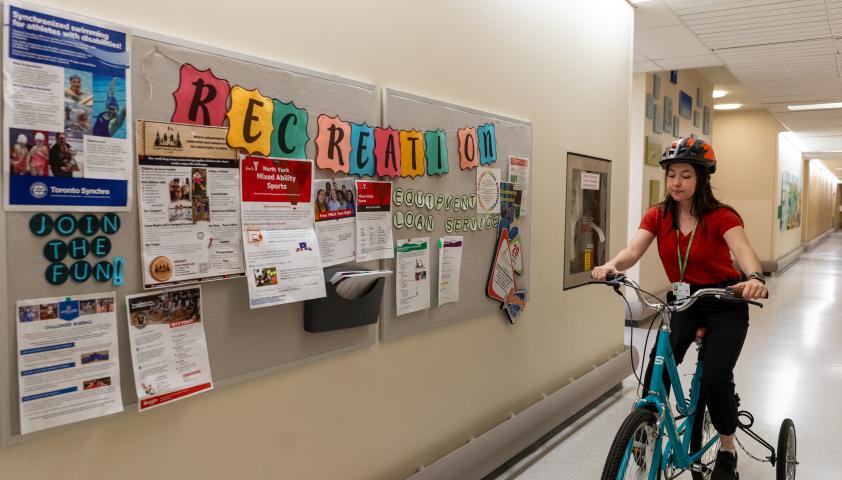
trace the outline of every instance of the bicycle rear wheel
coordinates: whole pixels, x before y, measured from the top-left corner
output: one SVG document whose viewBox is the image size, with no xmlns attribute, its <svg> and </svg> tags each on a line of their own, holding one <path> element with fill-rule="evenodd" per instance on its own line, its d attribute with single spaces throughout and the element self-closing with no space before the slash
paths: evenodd
<svg viewBox="0 0 842 480">
<path fill-rule="evenodd" d="M 660 452 L 656 452 L 655 445 L 658 433 L 656 425 L 656 418 L 654 413 L 645 409 L 638 409 L 629 414 L 619 429 L 609 450 L 601 477 L 602 480 L 632 479 L 636 480 L 649 479 L 651 469 L 658 469 L 658 461 L 660 457 Z M 659 470 L 655 478 L 661 479 L 661 474 Z"/>
<path fill-rule="evenodd" d="M 776 476 L 777 480 L 791 480 L 795 479 L 797 462 L 796 457 L 796 434 L 793 420 L 787 418 L 782 423 L 780 430 L 778 442 L 776 472 Z"/>
<path fill-rule="evenodd" d="M 697 413 L 694 419 L 690 445 L 692 452 L 697 452 L 714 437 L 717 433 L 712 423 L 708 410 L 704 404 L 700 402 L 697 408 Z M 711 470 L 713 469 L 719 449 L 719 441 L 713 446 L 707 450 L 701 458 L 700 463 L 704 464 Z M 710 478 L 710 474 L 704 474 L 699 472 L 691 471 L 693 480 L 706 480 Z"/>
</svg>

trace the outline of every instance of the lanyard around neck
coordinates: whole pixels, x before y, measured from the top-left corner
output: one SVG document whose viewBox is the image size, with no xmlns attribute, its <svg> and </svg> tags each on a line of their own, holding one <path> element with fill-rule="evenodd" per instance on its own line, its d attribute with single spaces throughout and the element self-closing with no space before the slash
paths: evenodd
<svg viewBox="0 0 842 480">
<path fill-rule="evenodd" d="M 690 236 L 685 254 L 683 262 L 680 249 L 680 229 L 676 228 L 678 264 L 679 266 L 680 277 L 679 281 L 683 281 L 684 274 L 686 270 L 689 258 L 689 255 L 691 247 L 698 224 L 698 220 L 693 228 Z"/>
</svg>

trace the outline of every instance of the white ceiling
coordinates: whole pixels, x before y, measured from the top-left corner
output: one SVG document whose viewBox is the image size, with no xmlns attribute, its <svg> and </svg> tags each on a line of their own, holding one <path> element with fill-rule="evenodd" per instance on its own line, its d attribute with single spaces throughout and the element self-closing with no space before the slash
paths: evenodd
<svg viewBox="0 0 842 480">
<path fill-rule="evenodd" d="M 782 123 L 799 137 L 812 158 L 827 159 L 826 165 L 842 179 L 840 156 L 823 153 L 830 151 L 842 153 L 842 109 L 834 110 L 790 112 L 786 105 L 833 102 L 842 102 L 842 0 L 652 0 L 635 5 L 635 72 L 643 72 L 690 68 L 698 68 L 716 87 L 730 92 L 720 103 L 743 103 L 745 108 L 766 108 Z"/>
</svg>

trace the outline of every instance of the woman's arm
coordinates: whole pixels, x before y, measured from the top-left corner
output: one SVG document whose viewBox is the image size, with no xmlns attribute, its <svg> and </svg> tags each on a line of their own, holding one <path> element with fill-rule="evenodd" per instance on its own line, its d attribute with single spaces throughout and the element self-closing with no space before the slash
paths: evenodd
<svg viewBox="0 0 842 480">
<path fill-rule="evenodd" d="M 759 260 L 748 239 L 742 226 L 737 226 L 728 230 L 723 236 L 730 250 L 734 254 L 742 269 L 746 272 L 761 272 L 762 270 Z M 749 299 L 763 298 L 768 295 L 768 291 L 764 283 L 759 280 L 753 279 L 737 284 L 744 287 L 743 297 Z"/>
<path fill-rule="evenodd" d="M 603 280 L 610 274 L 618 273 L 620 271 L 625 270 L 636 264 L 651 244 L 655 237 L 653 233 L 643 229 L 639 229 L 629 244 L 612 259 L 605 264 L 594 268 L 591 273 L 592 277 L 597 280 Z"/>
</svg>

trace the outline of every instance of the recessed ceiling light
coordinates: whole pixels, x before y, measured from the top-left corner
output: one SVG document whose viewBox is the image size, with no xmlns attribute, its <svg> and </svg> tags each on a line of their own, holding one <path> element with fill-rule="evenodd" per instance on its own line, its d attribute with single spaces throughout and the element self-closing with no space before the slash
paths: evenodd
<svg viewBox="0 0 842 480">
<path fill-rule="evenodd" d="M 712 95 L 714 99 L 721 98 L 727 95 L 728 92 L 724 90 L 713 90 Z"/>
<path fill-rule="evenodd" d="M 742 104 L 734 103 L 732 104 L 718 104 L 714 105 L 714 109 L 717 110 L 734 110 L 738 109 L 742 107 Z"/>
<path fill-rule="evenodd" d="M 791 105 L 786 107 L 791 111 L 813 110 L 832 109 L 838 109 L 842 108 L 842 102 L 833 102 L 831 103 L 805 104 L 803 105 Z"/>
</svg>

